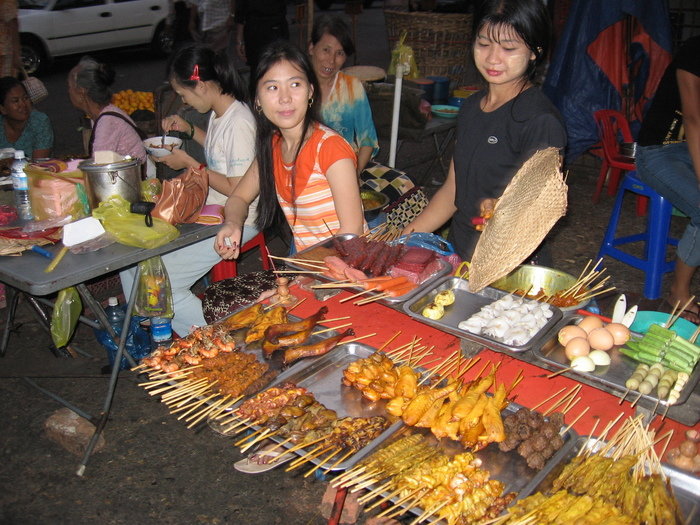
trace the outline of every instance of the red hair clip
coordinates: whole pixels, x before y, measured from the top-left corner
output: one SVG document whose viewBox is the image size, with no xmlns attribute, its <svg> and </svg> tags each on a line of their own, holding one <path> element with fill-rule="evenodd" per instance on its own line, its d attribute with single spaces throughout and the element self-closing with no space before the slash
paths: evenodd
<svg viewBox="0 0 700 525">
<path fill-rule="evenodd" d="M 195 64 L 193 70 L 192 74 L 189 78 L 190 81 L 201 81 L 201 79 L 199 73 L 199 69 L 198 64 Z"/>
</svg>

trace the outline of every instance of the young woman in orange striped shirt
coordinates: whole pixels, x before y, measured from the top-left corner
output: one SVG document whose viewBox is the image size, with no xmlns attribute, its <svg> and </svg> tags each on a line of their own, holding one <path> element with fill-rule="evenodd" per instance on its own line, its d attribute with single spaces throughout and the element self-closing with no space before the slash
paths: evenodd
<svg viewBox="0 0 700 525">
<path fill-rule="evenodd" d="M 272 225 L 282 211 L 292 231 L 295 251 L 299 251 L 329 238 L 332 233 L 361 233 L 366 228 L 356 173 L 356 156 L 349 144 L 339 135 L 318 121 L 316 115 L 318 84 L 308 57 L 289 42 L 278 42 L 269 46 L 262 54 L 255 72 L 255 110 L 257 122 L 256 159 L 226 202 L 224 224 L 216 237 L 215 248 L 223 258 L 229 259 L 238 257 L 241 233 L 249 205 L 259 195 L 257 226 L 262 230 Z"/>
</svg>

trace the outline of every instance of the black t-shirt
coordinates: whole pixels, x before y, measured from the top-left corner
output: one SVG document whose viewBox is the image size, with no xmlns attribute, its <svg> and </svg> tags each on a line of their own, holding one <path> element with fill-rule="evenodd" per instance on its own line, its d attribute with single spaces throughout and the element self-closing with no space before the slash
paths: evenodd
<svg viewBox="0 0 700 525">
<path fill-rule="evenodd" d="M 700 35 L 689 39 L 683 44 L 672 61 L 667 68 L 658 87 L 652 103 L 644 119 L 638 138 L 639 145 L 644 146 L 656 145 L 686 140 L 682 124 L 681 100 L 676 75 L 679 69 L 700 77 Z"/>
<path fill-rule="evenodd" d="M 566 131 L 559 112 L 544 94 L 537 87 L 531 87 L 512 100 L 492 112 L 483 112 L 479 103 L 486 93 L 480 92 L 469 97 L 463 104 L 458 117 L 454 157 L 456 181 L 455 205 L 457 210 L 453 217 L 450 232 L 450 239 L 459 255 L 466 260 L 470 260 L 479 235 L 471 223 L 471 218 L 479 215 L 479 202 L 485 198 L 499 198 L 512 178 L 525 161 L 536 151 L 548 147 L 564 148 L 566 144 Z"/>
</svg>

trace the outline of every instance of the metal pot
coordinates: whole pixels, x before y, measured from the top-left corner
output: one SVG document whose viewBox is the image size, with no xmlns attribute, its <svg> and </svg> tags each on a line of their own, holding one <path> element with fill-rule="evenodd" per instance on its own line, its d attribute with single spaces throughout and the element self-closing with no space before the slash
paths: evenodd
<svg viewBox="0 0 700 525">
<path fill-rule="evenodd" d="M 99 206 L 100 202 L 108 200 L 112 195 L 119 195 L 130 203 L 139 202 L 140 196 L 141 169 L 138 159 L 132 159 L 106 164 L 96 164 L 90 160 L 81 162 L 78 166 L 85 175 L 87 190 L 91 206 L 94 208 Z"/>
</svg>

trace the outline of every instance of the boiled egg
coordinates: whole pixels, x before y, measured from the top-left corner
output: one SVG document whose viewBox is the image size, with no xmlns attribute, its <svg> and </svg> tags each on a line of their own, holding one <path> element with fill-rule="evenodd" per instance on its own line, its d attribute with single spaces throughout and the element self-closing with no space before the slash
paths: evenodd
<svg viewBox="0 0 700 525">
<path fill-rule="evenodd" d="M 594 329 L 601 328 L 603 327 L 603 323 L 601 319 L 595 316 L 586 316 L 579 322 L 578 326 L 590 334 Z"/>
<path fill-rule="evenodd" d="M 565 347 L 565 354 L 568 359 L 571 360 L 577 357 L 583 356 L 587 356 L 590 351 L 590 347 L 589 343 L 586 338 L 582 337 L 574 337 L 569 341 Z"/>
<path fill-rule="evenodd" d="M 599 350 L 592 350 L 587 356 L 593 361 L 596 366 L 605 366 L 610 365 L 611 361 L 610 355 L 606 352 Z"/>
<path fill-rule="evenodd" d="M 562 328 L 558 333 L 558 340 L 561 345 L 566 347 L 570 340 L 574 338 L 587 338 L 588 333 L 577 325 L 569 325 Z"/>
<path fill-rule="evenodd" d="M 574 370 L 581 372 L 590 372 L 595 370 L 595 363 L 587 356 L 580 356 L 575 358 L 571 361 L 571 365 Z"/>
<path fill-rule="evenodd" d="M 608 323 L 605 327 L 611 334 L 613 337 L 614 345 L 623 345 L 629 340 L 630 336 L 630 331 L 628 327 L 620 323 Z"/>
<path fill-rule="evenodd" d="M 614 345 L 614 337 L 605 327 L 593 329 L 588 335 L 588 341 L 591 347 L 596 350 L 609 351 Z"/>
</svg>

